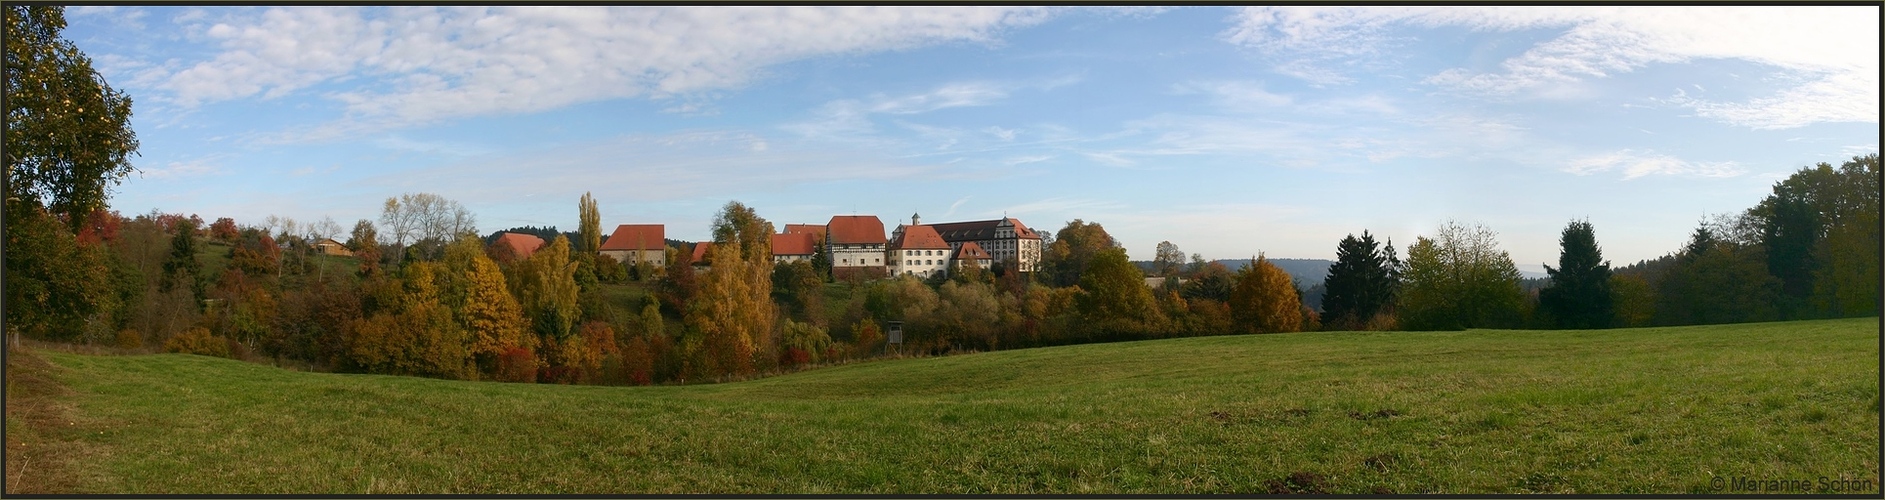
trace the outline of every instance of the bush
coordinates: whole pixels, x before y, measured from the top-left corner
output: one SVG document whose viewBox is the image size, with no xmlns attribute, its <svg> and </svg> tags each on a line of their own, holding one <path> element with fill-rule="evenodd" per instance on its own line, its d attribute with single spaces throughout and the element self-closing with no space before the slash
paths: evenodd
<svg viewBox="0 0 1885 500">
<path fill-rule="evenodd" d="M 115 338 L 115 342 L 118 347 L 122 349 L 132 350 L 141 349 L 143 345 L 142 333 L 134 329 L 125 329 L 119 331 Z"/>
<path fill-rule="evenodd" d="M 508 382 L 534 383 L 537 379 L 537 370 L 538 366 L 536 354 L 527 348 L 519 347 L 509 347 L 500 354 L 495 379 L 499 381 Z"/>
<path fill-rule="evenodd" d="M 211 335 L 207 328 L 195 327 L 173 337 L 166 341 L 164 347 L 166 352 L 204 355 L 228 358 L 231 357 L 230 345 L 227 339 Z"/>
</svg>

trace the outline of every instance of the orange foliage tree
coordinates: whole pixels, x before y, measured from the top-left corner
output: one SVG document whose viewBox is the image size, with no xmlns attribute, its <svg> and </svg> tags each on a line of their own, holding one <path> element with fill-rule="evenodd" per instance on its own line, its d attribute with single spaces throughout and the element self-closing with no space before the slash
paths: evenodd
<svg viewBox="0 0 1885 500">
<path fill-rule="evenodd" d="M 1286 272 L 1259 255 L 1249 266 L 1239 271 L 1232 289 L 1229 304 L 1233 319 L 1240 329 L 1250 333 L 1299 332 L 1303 322 L 1301 303 L 1290 277 Z"/>
</svg>

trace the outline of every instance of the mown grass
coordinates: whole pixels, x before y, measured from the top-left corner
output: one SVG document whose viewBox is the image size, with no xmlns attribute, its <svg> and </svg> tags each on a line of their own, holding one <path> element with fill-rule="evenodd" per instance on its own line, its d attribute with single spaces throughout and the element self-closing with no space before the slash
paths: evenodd
<svg viewBox="0 0 1885 500">
<path fill-rule="evenodd" d="M 525 385 L 295 372 L 225 360 L 182 355 L 100 356 L 45 352 L 74 407 L 71 426 L 18 433 L 9 415 L 7 439 L 64 439 L 89 449 L 83 470 L 70 473 L 66 493 L 1258 493 L 1277 491 L 1348 493 L 1708 493 L 1712 477 L 1869 479 L 1876 495 L 1879 476 L 1879 323 L 1872 319 L 1595 331 L 1354 332 L 1212 337 L 1073 346 L 852 364 L 741 383 L 630 388 Z"/>
</svg>

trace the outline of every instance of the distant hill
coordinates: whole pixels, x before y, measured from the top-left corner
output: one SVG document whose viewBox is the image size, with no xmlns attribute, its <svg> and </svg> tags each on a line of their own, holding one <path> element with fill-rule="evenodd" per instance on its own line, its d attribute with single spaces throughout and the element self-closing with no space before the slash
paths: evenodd
<svg viewBox="0 0 1885 500">
<path fill-rule="evenodd" d="M 1322 283 L 1333 261 L 1324 259 L 1270 259 L 1271 262 L 1289 274 L 1303 287 L 1312 287 Z M 1248 264 L 1249 259 L 1220 259 L 1213 261 L 1224 266 L 1234 272 Z M 1151 261 L 1133 261 L 1143 271 L 1150 273 L 1153 268 Z"/>
</svg>

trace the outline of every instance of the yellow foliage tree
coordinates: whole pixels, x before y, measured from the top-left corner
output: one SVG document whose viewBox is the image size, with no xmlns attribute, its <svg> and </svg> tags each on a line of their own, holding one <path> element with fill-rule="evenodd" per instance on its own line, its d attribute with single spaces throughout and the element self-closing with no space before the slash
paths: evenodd
<svg viewBox="0 0 1885 500">
<path fill-rule="evenodd" d="M 536 336 L 528 334 L 521 307 L 507 288 L 503 273 L 495 262 L 483 254 L 478 254 L 471 260 L 471 267 L 465 275 L 466 289 L 461 315 L 472 340 L 471 352 L 474 356 L 494 362 L 507 348 L 518 347 L 535 350 L 537 346 Z"/>
<path fill-rule="evenodd" d="M 1239 272 L 1232 289 L 1229 303 L 1234 321 L 1242 329 L 1251 333 L 1299 332 L 1303 322 L 1301 303 L 1290 277 L 1286 272 L 1260 255 L 1252 264 Z"/>
</svg>

